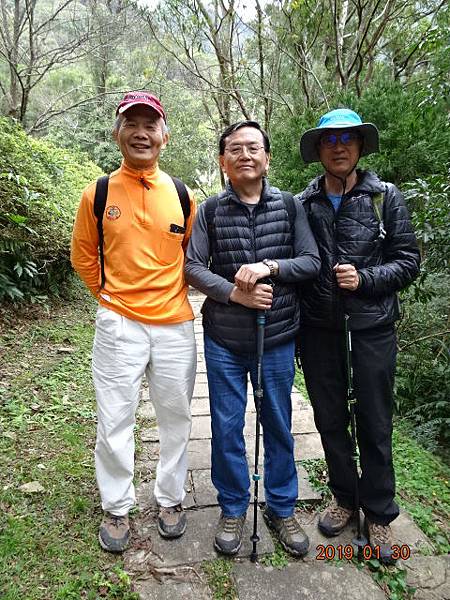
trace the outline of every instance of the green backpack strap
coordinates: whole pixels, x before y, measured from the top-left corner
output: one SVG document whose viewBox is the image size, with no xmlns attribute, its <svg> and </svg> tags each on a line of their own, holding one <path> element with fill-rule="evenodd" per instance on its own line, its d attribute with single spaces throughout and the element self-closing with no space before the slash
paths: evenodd
<svg viewBox="0 0 450 600">
<path fill-rule="evenodd" d="M 383 212 L 384 197 L 384 193 L 377 193 L 372 196 L 372 201 L 374 212 L 379 223 L 379 239 L 384 240 L 386 236 L 386 231 L 384 227 Z"/>
</svg>

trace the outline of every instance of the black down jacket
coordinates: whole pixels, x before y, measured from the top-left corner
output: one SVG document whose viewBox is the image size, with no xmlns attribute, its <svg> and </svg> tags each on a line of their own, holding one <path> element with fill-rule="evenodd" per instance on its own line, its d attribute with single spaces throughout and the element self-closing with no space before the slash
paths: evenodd
<svg viewBox="0 0 450 600">
<path fill-rule="evenodd" d="M 399 316 L 396 292 L 402 289 L 415 279 L 419 273 L 420 255 L 408 212 L 401 193 L 394 185 L 382 182 L 375 173 L 357 170 L 358 180 L 354 188 L 344 195 L 340 207 L 336 213 L 324 190 L 324 176 L 317 177 L 297 198 L 302 201 L 318 246 L 322 265 L 318 278 L 301 284 L 301 324 L 336 329 L 342 328 L 344 312 L 350 315 L 350 329 L 359 330 L 393 323 Z M 354 265 L 360 275 L 361 281 L 359 288 L 352 292 L 339 289 L 333 268 L 337 264 L 349 263 Z M 380 235 L 380 224 L 375 212 L 372 199 L 375 193 L 384 193 L 383 218 L 386 234 L 383 240 Z"/>
</svg>

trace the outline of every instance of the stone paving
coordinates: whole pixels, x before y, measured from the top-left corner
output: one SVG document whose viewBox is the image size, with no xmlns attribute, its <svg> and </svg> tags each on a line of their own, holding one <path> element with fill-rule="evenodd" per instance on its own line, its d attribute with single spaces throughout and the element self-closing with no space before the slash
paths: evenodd
<svg viewBox="0 0 450 600">
<path fill-rule="evenodd" d="M 201 564 L 218 558 L 212 543 L 219 514 L 215 490 L 210 479 L 210 444 L 211 434 L 208 395 L 200 310 L 204 297 L 191 291 L 190 298 L 196 317 L 194 325 L 198 352 L 197 378 L 192 403 L 193 424 L 189 450 L 189 468 L 184 505 L 187 511 L 188 527 L 181 539 L 167 541 L 160 537 L 156 527 L 157 507 L 153 496 L 154 480 L 159 449 L 158 436 L 154 412 L 144 383 L 139 412 L 139 437 L 136 467 L 138 511 L 133 519 L 133 543 L 125 555 L 125 565 L 142 600 L 211 600 L 213 596 Z M 279 569 L 250 562 L 253 510 L 251 506 L 247 519 L 242 547 L 233 563 L 232 578 L 239 600 L 259 598 L 282 600 L 298 599 L 327 600 L 332 593 L 334 600 L 347 599 L 381 600 L 388 597 L 374 582 L 367 572 L 341 560 L 339 564 L 318 560 L 317 546 L 321 544 L 335 549 L 350 544 L 355 532 L 355 525 L 331 540 L 323 537 L 317 529 L 317 517 L 314 510 L 297 511 L 297 515 L 311 541 L 309 554 L 302 560 L 291 560 L 287 568 Z M 414 600 L 450 600 L 450 557 L 419 556 L 416 551 L 426 548 L 432 552 L 429 542 L 407 514 L 403 512 L 392 525 L 396 541 L 411 548 L 412 557 L 404 563 L 408 572 L 408 582 L 417 588 Z M 311 407 L 294 387 L 292 394 L 295 453 L 299 477 L 299 498 L 306 506 L 319 502 L 321 497 L 310 485 L 302 460 L 322 458 L 323 454 L 319 436 L 315 428 Z M 255 412 L 250 384 L 246 418 L 245 433 L 250 472 L 253 468 L 255 438 Z M 258 544 L 258 559 L 274 552 L 274 542 L 259 513 L 258 530 L 261 540 Z M 264 491 L 261 485 L 259 499 L 264 503 Z"/>
</svg>

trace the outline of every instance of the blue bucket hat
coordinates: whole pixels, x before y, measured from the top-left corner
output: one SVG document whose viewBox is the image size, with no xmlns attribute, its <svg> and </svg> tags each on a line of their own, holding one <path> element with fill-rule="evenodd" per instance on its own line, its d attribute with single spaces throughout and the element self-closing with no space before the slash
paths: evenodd
<svg viewBox="0 0 450 600">
<path fill-rule="evenodd" d="M 359 115 L 350 109 L 340 108 L 328 112 L 321 117 L 317 127 L 306 131 L 302 136 L 300 142 L 300 153 L 305 163 L 317 162 L 320 161 L 318 146 L 321 135 L 327 130 L 344 129 L 354 129 L 358 131 L 363 140 L 361 151 L 361 156 L 367 155 L 379 151 L 379 137 L 377 127 L 371 123 L 363 123 Z"/>
</svg>

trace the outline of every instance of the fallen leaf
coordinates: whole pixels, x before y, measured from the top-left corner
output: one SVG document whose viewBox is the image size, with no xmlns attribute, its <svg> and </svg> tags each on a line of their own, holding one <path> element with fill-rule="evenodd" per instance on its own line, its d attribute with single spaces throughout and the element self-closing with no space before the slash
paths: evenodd
<svg viewBox="0 0 450 600">
<path fill-rule="evenodd" d="M 20 488 L 18 489 L 25 493 L 37 493 L 44 492 L 45 490 L 41 484 L 37 481 L 31 481 L 33 482 L 26 483 L 18 487 Z"/>
</svg>

